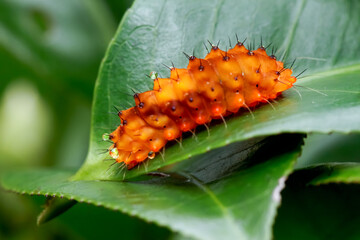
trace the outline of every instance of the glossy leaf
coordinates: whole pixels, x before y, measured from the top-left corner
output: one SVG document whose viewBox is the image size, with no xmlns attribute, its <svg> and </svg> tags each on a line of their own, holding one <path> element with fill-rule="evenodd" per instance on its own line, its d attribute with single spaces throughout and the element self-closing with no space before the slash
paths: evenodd
<svg viewBox="0 0 360 240">
<path fill-rule="evenodd" d="M 51 197 L 46 200 L 46 204 L 44 209 L 38 217 L 37 222 L 38 225 L 42 224 L 56 217 L 66 211 L 78 202 L 71 200 L 59 198 L 51 198 Z"/>
<path fill-rule="evenodd" d="M 121 180 L 122 176 L 116 174 L 117 166 L 111 171 L 113 175 L 106 172 L 110 164 L 102 159 L 109 158 L 108 154 L 99 154 L 111 145 L 107 142 L 100 143 L 103 133 L 112 131 L 120 122 L 118 116 L 108 114 L 114 111 L 113 105 L 123 109 L 132 106 L 132 90 L 142 92 L 152 87 L 152 80 L 145 77 L 151 70 L 158 70 L 162 63 L 174 62 L 176 67 L 186 67 L 187 59 L 182 55 L 182 51 L 190 53 L 194 50 L 196 56 L 204 56 L 206 51 L 202 43 L 208 39 L 215 42 L 221 40 L 220 47 L 224 49 L 228 46 L 229 38 L 234 45 L 236 32 L 243 39 L 247 37 L 248 44 L 259 44 L 261 36 L 265 45 L 271 43 L 278 49 L 275 54 L 279 57 L 286 56 L 286 61 L 291 63 L 294 58 L 298 59 L 296 65 L 297 73 L 306 68 L 310 68 L 310 77 L 297 81 L 301 87 L 285 92 L 282 98 L 278 99 L 275 112 L 269 104 L 253 109 L 255 120 L 246 110 L 227 120 L 228 129 L 221 124 L 211 127 L 211 137 L 205 131 L 197 134 L 198 141 L 188 138 L 183 143 L 184 149 L 174 145 L 166 150 L 165 163 L 160 156 L 148 163 L 147 170 L 153 170 L 203 153 L 211 149 L 222 147 L 233 142 L 261 136 L 265 136 L 285 132 L 340 132 L 347 133 L 360 130 L 360 123 L 355 116 L 360 116 L 360 66 L 358 60 L 360 56 L 360 43 L 350 40 L 360 38 L 357 28 L 359 4 L 350 7 L 350 2 L 332 1 L 333 6 L 327 3 L 319 4 L 314 1 L 300 1 L 296 2 L 280 1 L 220 1 L 144 1 L 138 0 L 121 22 L 116 35 L 110 45 L 101 67 L 95 92 L 90 149 L 86 162 L 74 179 L 88 179 Z M 128 172 L 126 177 L 132 177 L 146 172 L 145 165 L 141 165 L 141 169 Z M 169 75 L 167 68 L 160 71 L 162 77 Z M 309 87 L 322 92 L 305 89 Z M 343 34 L 338 34 L 338 29 L 342 29 Z M 353 38 L 347 39 L 348 33 Z M 318 17 L 316 21 L 313 16 Z"/>
<path fill-rule="evenodd" d="M 298 181 L 302 185 L 319 185 L 333 183 L 339 183 L 337 184 L 345 183 L 352 184 L 356 183 L 360 183 L 360 163 L 349 162 L 347 163 L 345 162 L 339 163 L 333 162 L 335 163 L 328 163 L 320 164 L 305 168 L 297 171 L 292 175 L 293 181 Z"/>
<path fill-rule="evenodd" d="M 303 149 L 303 153 L 296 164 L 296 168 L 299 169 L 309 167 L 318 164 L 325 163 L 356 162 L 360 163 L 360 134 L 352 134 L 348 135 L 342 134 L 332 134 L 328 135 L 320 134 L 311 134 L 305 139 L 305 143 Z"/>
<path fill-rule="evenodd" d="M 332 183 L 360 183 L 360 164 L 358 163 L 347 163 L 349 164 L 344 163 L 342 163 L 337 164 L 328 164 L 322 167 L 321 169 L 320 165 L 317 169 L 318 171 L 322 169 L 322 170 L 314 179 L 313 178 L 309 184 L 316 185 Z"/>
<path fill-rule="evenodd" d="M 344 183 L 351 184 L 360 183 L 360 134 L 356 134 L 344 135 L 340 134 L 324 135 L 316 134 L 306 138 L 302 156 L 299 158 L 296 166 L 298 170 L 291 176 L 300 183 L 311 185 L 317 185 L 333 183 L 337 183 L 339 184 Z"/>
<path fill-rule="evenodd" d="M 212 179 L 213 173 L 201 178 L 191 172 L 182 173 L 183 177 L 155 177 L 147 181 L 127 182 L 105 181 L 68 181 L 73 172 L 53 170 L 43 170 L 33 171 L 25 170 L 6 174 L 3 179 L 3 186 L 7 189 L 21 193 L 36 194 L 60 197 L 101 206 L 120 211 L 169 227 L 175 231 L 201 239 L 270 239 L 273 221 L 276 211 L 281 199 L 280 192 L 288 175 L 292 172 L 293 166 L 299 154 L 302 136 L 291 135 L 278 138 L 276 142 L 287 147 L 274 150 L 273 146 L 264 150 L 262 156 L 265 161 L 254 163 L 256 159 L 260 160 L 258 155 L 251 160 L 248 166 L 235 171 L 231 175 L 216 180 Z"/>
</svg>

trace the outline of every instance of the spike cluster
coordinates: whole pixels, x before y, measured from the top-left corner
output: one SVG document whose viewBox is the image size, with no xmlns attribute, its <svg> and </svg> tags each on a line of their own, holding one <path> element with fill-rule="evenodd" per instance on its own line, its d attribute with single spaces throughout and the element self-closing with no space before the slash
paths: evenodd
<svg viewBox="0 0 360 240">
<path fill-rule="evenodd" d="M 247 108 L 274 99 L 285 90 L 291 88 L 296 80 L 292 75 L 292 70 L 285 68 L 283 62 L 277 61 L 275 55 L 267 56 L 264 46 L 252 51 L 245 48 L 242 42 L 238 42 L 235 47 L 225 52 L 219 49 L 215 44 L 205 58 L 201 59 L 188 55 L 189 63 L 186 69 L 170 68 L 170 78 L 158 78 L 157 74 L 153 72 L 149 75 L 155 80 L 153 90 L 134 94 L 136 106 L 117 113 L 121 120 L 121 125 L 113 132 L 105 137 L 114 143 L 109 149 L 109 153 L 118 163 L 126 163 L 128 170 L 149 158 L 151 159 L 164 147 L 167 142 L 181 137 L 182 132 L 190 131 L 200 125 L 207 124 L 213 119 L 218 119 L 239 111 L 240 108 Z"/>
</svg>

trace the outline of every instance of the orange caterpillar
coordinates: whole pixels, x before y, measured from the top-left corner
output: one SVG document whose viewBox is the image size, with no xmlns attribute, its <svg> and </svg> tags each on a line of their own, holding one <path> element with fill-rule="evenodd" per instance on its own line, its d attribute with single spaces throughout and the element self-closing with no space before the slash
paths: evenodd
<svg viewBox="0 0 360 240">
<path fill-rule="evenodd" d="M 171 68 L 170 78 L 160 78 L 154 77 L 154 86 L 152 90 L 134 95 L 136 106 L 117 113 L 121 119 L 121 125 L 113 132 L 105 137 L 114 143 L 109 149 L 110 155 L 119 163 L 126 163 L 128 170 L 149 158 L 151 159 L 164 147 L 167 142 L 181 137 L 182 133 L 193 130 L 199 125 L 207 124 L 213 119 L 218 119 L 233 113 L 238 112 L 240 108 L 248 108 L 263 102 L 269 102 L 270 99 L 274 99 L 285 90 L 291 88 L 297 79 L 291 75 L 293 70 L 285 68 L 283 62 L 277 61 L 274 55 L 268 56 L 263 46 L 253 51 L 246 49 L 242 42 L 238 42 L 235 47 L 225 52 L 221 50 L 216 46 L 212 46 L 211 50 L 204 60 L 188 55 L 189 63 L 186 69 Z"/>
</svg>

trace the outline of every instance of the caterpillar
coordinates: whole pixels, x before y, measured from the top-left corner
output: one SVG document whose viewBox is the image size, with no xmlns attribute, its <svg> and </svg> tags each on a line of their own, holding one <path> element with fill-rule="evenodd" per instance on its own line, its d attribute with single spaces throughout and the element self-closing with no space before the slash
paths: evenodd
<svg viewBox="0 0 360 240">
<path fill-rule="evenodd" d="M 119 163 L 124 163 L 129 170 L 147 159 L 153 159 L 158 152 L 163 148 L 167 142 L 180 138 L 184 132 L 192 131 L 199 125 L 206 125 L 213 119 L 222 119 L 231 114 L 236 113 L 242 108 L 249 109 L 261 103 L 270 103 L 269 100 L 277 98 L 282 92 L 292 87 L 298 78 L 291 76 L 292 68 L 285 68 L 283 62 L 277 60 L 273 54 L 269 56 L 266 52 L 266 48 L 261 44 L 257 50 L 249 50 L 244 46 L 244 42 L 238 40 L 234 47 L 226 51 L 221 50 L 217 45 L 212 45 L 204 59 L 199 58 L 185 54 L 189 61 L 187 68 L 181 69 L 170 67 L 170 78 L 160 78 L 153 72 L 154 85 L 152 90 L 134 94 L 135 106 L 128 109 L 116 112 L 122 123 L 110 134 L 103 134 L 103 140 L 109 140 L 113 143 L 108 149 L 110 156 Z"/>
</svg>

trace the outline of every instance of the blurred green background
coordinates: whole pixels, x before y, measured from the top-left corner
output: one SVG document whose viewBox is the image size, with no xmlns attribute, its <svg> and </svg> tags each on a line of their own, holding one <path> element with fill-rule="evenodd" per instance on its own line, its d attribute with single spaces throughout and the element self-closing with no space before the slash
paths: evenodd
<svg viewBox="0 0 360 240">
<path fill-rule="evenodd" d="M 132 4 L 132 0 L 65 0 L 61 1 L 49 0 L 0 0 L 0 7 L 0 174 L 13 168 L 50 166 L 75 169 L 79 168 L 86 156 L 89 138 L 91 105 L 94 86 L 99 66 L 108 44 L 115 32 L 116 28 L 125 12 Z M 45 200 L 41 197 L 20 196 L 0 190 L 0 239 L 87 239 L 114 238 L 135 239 L 152 238 L 161 239 L 168 238 L 170 231 L 117 212 L 84 204 L 77 204 L 69 211 L 52 221 L 39 227 L 36 226 L 36 218 Z"/>
</svg>

